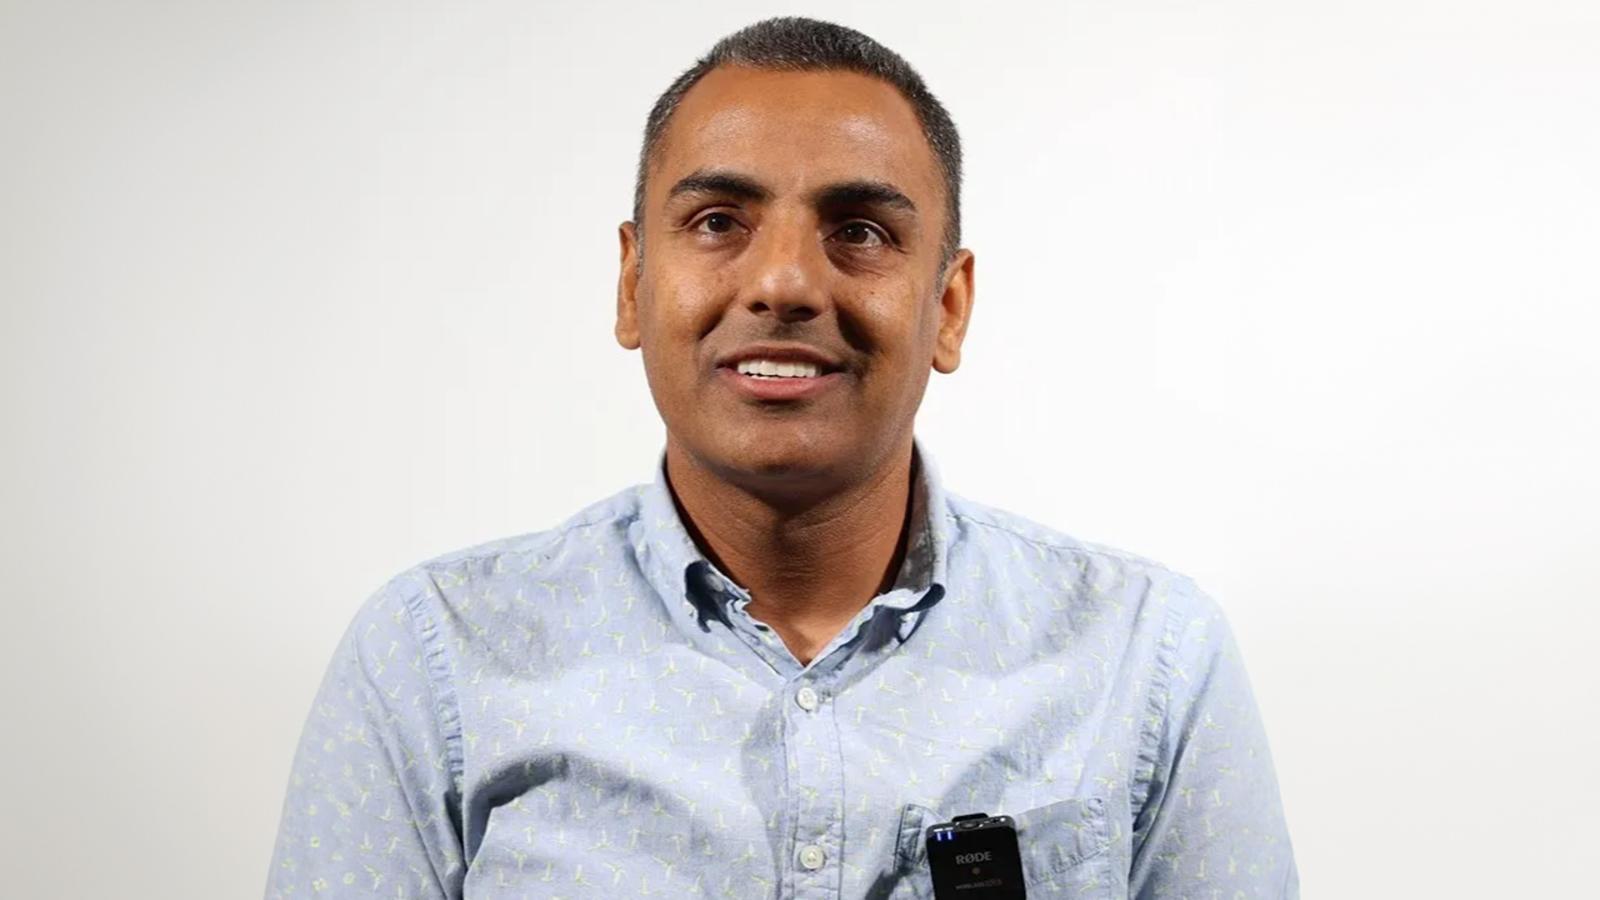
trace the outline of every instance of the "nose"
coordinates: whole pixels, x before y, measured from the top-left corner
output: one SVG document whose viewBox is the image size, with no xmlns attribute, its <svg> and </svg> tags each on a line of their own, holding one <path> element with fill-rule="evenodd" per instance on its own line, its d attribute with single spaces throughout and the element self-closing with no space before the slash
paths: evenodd
<svg viewBox="0 0 1600 900">
<path fill-rule="evenodd" d="M 740 301 L 745 308 L 758 315 L 772 315 L 782 322 L 806 321 L 821 315 L 829 302 L 826 287 L 827 258 L 816 237 L 814 228 L 808 223 L 769 220 L 757 233 L 746 257 L 751 268 L 745 273 Z"/>
</svg>

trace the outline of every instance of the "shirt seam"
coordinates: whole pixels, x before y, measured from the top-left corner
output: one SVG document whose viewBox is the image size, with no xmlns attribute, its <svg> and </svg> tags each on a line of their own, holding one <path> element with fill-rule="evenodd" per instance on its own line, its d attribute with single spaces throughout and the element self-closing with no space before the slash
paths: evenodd
<svg viewBox="0 0 1600 900">
<path fill-rule="evenodd" d="M 419 563 L 414 569 L 430 576 L 439 571 L 447 571 L 449 567 L 462 563 L 480 562 L 497 558 L 517 551 L 509 547 L 474 552 L 470 547 Z M 625 527 L 641 518 L 637 511 L 619 514 L 609 513 L 590 519 L 566 522 L 541 532 L 534 532 L 524 538 L 550 540 L 563 539 L 574 530 L 615 521 Z"/>
<path fill-rule="evenodd" d="M 1145 703 L 1147 717 L 1141 731 L 1137 757 L 1140 763 L 1140 770 L 1130 782 L 1130 809 L 1132 821 L 1137 825 L 1149 800 L 1150 790 L 1155 780 L 1160 760 L 1160 748 L 1172 708 L 1173 680 L 1179 646 L 1180 609 L 1175 605 L 1169 605 L 1166 611 L 1166 619 L 1158 646 L 1150 690 Z"/>
<path fill-rule="evenodd" d="M 414 589 L 404 594 L 404 602 L 412 627 L 412 635 L 423 655 L 427 683 L 445 752 L 447 770 L 451 778 L 451 789 L 460 797 L 464 768 L 462 728 L 459 702 L 450 678 L 450 668 L 447 649 L 439 638 L 437 625 L 422 607 L 428 591 Z"/>
<path fill-rule="evenodd" d="M 946 516 L 951 519 L 964 521 L 998 530 L 1040 548 L 1081 553 L 1149 567 L 1174 576 L 1179 575 L 1164 564 L 1139 555 L 1076 539 L 1054 541 L 1026 533 L 1006 524 L 977 516 L 970 512 L 949 511 Z"/>
<path fill-rule="evenodd" d="M 360 683 L 364 690 L 364 702 L 375 707 L 382 705 L 383 691 L 375 682 L 371 673 L 362 662 L 358 635 L 351 633 L 348 637 L 346 649 L 360 675 Z M 426 852 L 427 871 L 442 896 L 447 892 L 445 886 L 451 869 L 441 872 L 439 862 L 432 852 Z M 411 791 L 402 789 L 399 793 L 408 813 L 420 832 L 423 822 L 428 821 L 422 813 Z M 403 755 L 388 741 L 378 741 L 380 751 L 386 757 L 393 772 L 400 773 L 405 769 Z M 440 853 L 449 864 L 449 852 L 445 851 Z"/>
</svg>

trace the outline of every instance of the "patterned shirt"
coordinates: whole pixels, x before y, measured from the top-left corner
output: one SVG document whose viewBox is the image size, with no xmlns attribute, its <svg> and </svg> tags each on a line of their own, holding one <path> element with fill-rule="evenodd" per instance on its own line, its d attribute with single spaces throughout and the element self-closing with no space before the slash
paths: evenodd
<svg viewBox="0 0 1600 900">
<path fill-rule="evenodd" d="M 297 750 L 269 877 L 268 897 L 501 898 L 932 898 L 924 830 L 955 815 L 983 812 L 1014 817 L 1029 898 L 1297 898 L 1298 880 L 1266 740 L 1239 654 L 1220 610 L 1190 579 L 1140 557 L 1082 541 L 945 492 L 919 441 L 905 562 L 892 589 L 875 597 L 809 664 L 801 665 L 771 628 L 746 612 L 752 596 L 705 558 L 679 519 L 661 461 L 655 480 L 592 505 L 554 529 L 459 550 L 408 569 L 377 590 L 356 613 L 328 669 Z"/>
</svg>

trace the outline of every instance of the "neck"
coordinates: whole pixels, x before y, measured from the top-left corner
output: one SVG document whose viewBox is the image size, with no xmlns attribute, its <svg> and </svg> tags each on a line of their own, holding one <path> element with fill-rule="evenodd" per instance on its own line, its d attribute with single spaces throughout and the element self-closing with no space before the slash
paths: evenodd
<svg viewBox="0 0 1600 900">
<path fill-rule="evenodd" d="M 801 664 L 807 664 L 873 597 L 891 587 L 906 551 L 914 457 L 910 439 L 863 478 L 822 491 L 810 483 L 803 493 L 735 484 L 717 476 L 669 438 L 667 449 L 668 479 L 682 519 L 698 546 L 721 570 L 753 596 L 746 611 L 775 630 Z"/>
</svg>

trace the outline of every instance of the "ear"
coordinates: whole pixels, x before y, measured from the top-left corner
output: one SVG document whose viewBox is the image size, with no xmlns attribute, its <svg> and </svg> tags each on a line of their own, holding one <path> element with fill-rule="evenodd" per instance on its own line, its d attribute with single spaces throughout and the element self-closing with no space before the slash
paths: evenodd
<svg viewBox="0 0 1600 900">
<path fill-rule="evenodd" d="M 635 223 L 626 220 L 619 226 L 620 260 L 617 299 L 617 312 L 614 330 L 616 340 L 624 349 L 633 350 L 640 348 L 636 298 L 638 278 L 639 246 Z"/>
<path fill-rule="evenodd" d="M 933 361 L 933 368 L 944 375 L 952 373 L 959 367 L 961 347 L 967 330 L 975 292 L 974 273 L 974 255 L 970 250 L 962 249 L 957 251 L 945 269 L 943 290 L 940 301 L 940 322 Z"/>
</svg>

